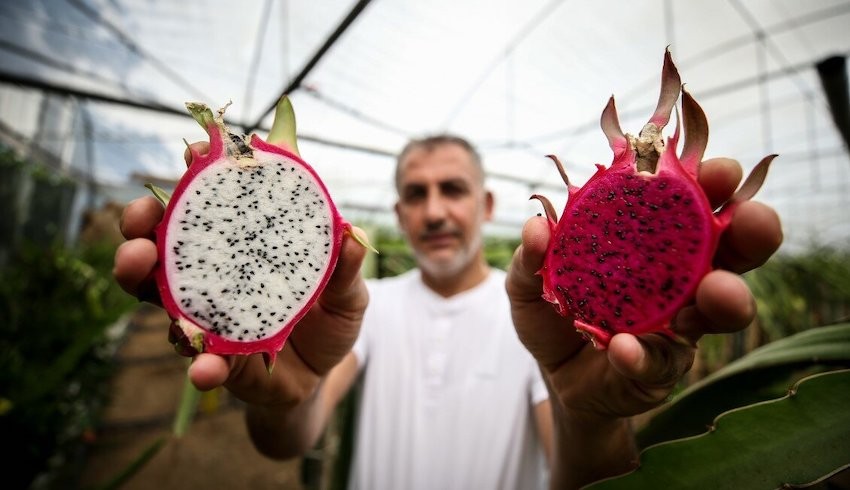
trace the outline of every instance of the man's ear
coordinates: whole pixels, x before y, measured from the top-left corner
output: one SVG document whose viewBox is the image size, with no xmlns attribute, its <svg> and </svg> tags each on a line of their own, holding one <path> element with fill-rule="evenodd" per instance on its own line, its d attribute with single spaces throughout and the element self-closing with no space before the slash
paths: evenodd
<svg viewBox="0 0 850 490">
<path fill-rule="evenodd" d="M 398 226 L 403 230 L 404 230 L 404 224 L 402 220 L 402 216 L 400 210 L 400 205 L 398 201 L 397 200 L 394 204 L 393 208 L 397 219 Z"/>
<path fill-rule="evenodd" d="M 484 217 L 485 221 L 491 221 L 494 210 L 495 202 L 494 194 L 489 190 L 485 190 Z"/>
</svg>

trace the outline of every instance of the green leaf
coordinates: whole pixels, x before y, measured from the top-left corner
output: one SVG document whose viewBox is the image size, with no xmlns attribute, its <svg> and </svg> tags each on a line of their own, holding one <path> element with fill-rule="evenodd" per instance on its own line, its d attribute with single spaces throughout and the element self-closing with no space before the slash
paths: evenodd
<svg viewBox="0 0 850 490">
<path fill-rule="evenodd" d="M 167 441 L 165 437 L 160 437 L 155 440 L 141 452 L 137 458 L 124 468 L 109 481 L 95 488 L 98 490 L 116 490 L 120 488 L 126 483 L 142 469 L 146 466 L 149 461 L 157 454 Z"/>
<path fill-rule="evenodd" d="M 161 202 L 163 206 L 167 207 L 171 197 L 166 191 L 155 185 L 150 183 L 144 185 L 153 193 L 154 197 Z"/>
<path fill-rule="evenodd" d="M 92 323 L 79 330 L 72 343 L 55 358 L 49 366 L 35 369 L 27 374 L 27 389 L 13 403 L 20 406 L 25 406 L 38 400 L 62 388 L 74 371 L 78 369 L 81 361 L 91 350 L 95 342 L 103 333 L 104 325 L 96 323 Z"/>
<path fill-rule="evenodd" d="M 781 396 L 786 388 L 802 377 L 817 372 L 839 368 L 850 367 L 850 323 L 816 328 L 776 341 L 750 353 L 683 391 L 648 423 L 637 435 L 639 446 L 644 447 L 664 441 L 695 435 L 704 431 L 718 414 L 733 408 Z"/>
<path fill-rule="evenodd" d="M 191 382 L 187 373 L 184 382 L 184 386 L 176 415 L 174 420 L 172 429 L 173 433 L 176 437 L 182 437 L 186 432 L 192 421 L 197 410 L 198 403 L 200 399 L 201 393 Z"/>
<path fill-rule="evenodd" d="M 361 246 L 372 253 L 379 254 L 378 250 L 369 242 L 368 237 L 361 236 L 354 232 L 351 225 L 347 225 L 347 232 L 349 236 L 353 239 Z"/>
<path fill-rule="evenodd" d="M 288 96 L 282 96 L 276 107 L 274 119 L 272 126 L 267 138 L 268 143 L 284 147 L 293 153 L 300 156 L 297 144 L 296 131 L 296 122 L 294 110 Z"/>
<path fill-rule="evenodd" d="M 624 489 L 701 488 L 723 489 L 778 488 L 788 484 L 800 485 L 816 481 L 850 465 L 850 393 L 850 369 L 810 376 L 797 383 L 784 398 L 754 404 L 726 412 L 716 418 L 711 431 L 698 436 L 664 443 L 647 448 L 641 455 L 641 467 L 627 475 L 602 481 L 588 487 L 594 490 Z"/>
<path fill-rule="evenodd" d="M 210 126 L 218 124 L 217 123 L 216 119 L 211 109 L 205 104 L 197 102 L 187 102 L 185 105 L 192 116 L 205 131 L 210 132 Z"/>
</svg>

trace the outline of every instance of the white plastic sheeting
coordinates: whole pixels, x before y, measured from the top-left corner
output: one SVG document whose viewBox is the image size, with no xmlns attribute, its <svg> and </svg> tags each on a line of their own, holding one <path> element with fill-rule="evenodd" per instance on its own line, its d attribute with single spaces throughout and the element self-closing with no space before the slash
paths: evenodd
<svg viewBox="0 0 850 490">
<path fill-rule="evenodd" d="M 393 154 L 411 137 L 447 130 L 468 137 L 480 146 L 497 200 L 496 223 L 487 229 L 494 233 L 517 233 L 523 221 L 540 210 L 528 197 L 533 192 L 547 193 L 560 208 L 566 194 L 558 174 L 544 154 L 558 153 L 575 182 L 582 183 L 594 170 L 593 163 L 610 163 L 610 151 L 597 124 L 609 95 L 615 94 L 624 130 L 638 131 L 654 108 L 664 49 L 668 44 L 688 89 L 706 110 L 712 134 L 707 155 L 737 157 L 748 171 L 765 153 L 780 153 L 759 198 L 777 208 L 784 221 L 788 251 L 815 242 L 845 245 L 850 241 L 850 157 L 834 126 L 813 65 L 828 56 L 850 54 L 850 1 L 736 0 L 709 2 L 653 0 L 579 2 L 568 0 L 435 0 L 373 0 L 330 48 L 291 96 L 299 117 L 302 155 L 322 174 L 344 213 L 353 221 L 391 223 Z M 186 100 L 202 100 L 215 107 L 233 101 L 227 115 L 236 123 L 253 124 L 301 70 L 356 4 L 350 0 L 278 0 L 179 2 L 157 0 L 41 0 L 28 2 L 0 1 L 0 122 L 20 137 L 58 153 L 70 168 L 90 176 L 123 200 L 145 191 L 133 173 L 175 178 L 182 172 L 183 139 L 196 140 L 206 136 L 190 118 L 88 98 L 91 94 L 179 111 Z M 63 95 L 63 88 L 78 94 L 71 99 Z"/>
</svg>

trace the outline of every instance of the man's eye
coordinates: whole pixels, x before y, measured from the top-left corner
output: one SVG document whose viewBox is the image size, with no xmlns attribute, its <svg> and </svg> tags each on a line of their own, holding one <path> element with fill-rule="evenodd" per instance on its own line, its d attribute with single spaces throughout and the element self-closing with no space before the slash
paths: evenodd
<svg viewBox="0 0 850 490">
<path fill-rule="evenodd" d="M 441 190 L 444 195 L 450 197 L 457 197 L 462 196 L 466 194 L 467 190 L 464 186 L 449 183 L 442 186 Z"/>
<path fill-rule="evenodd" d="M 415 202 L 423 199 L 425 195 L 424 190 L 419 188 L 407 188 L 403 193 L 402 197 L 405 202 Z"/>
</svg>

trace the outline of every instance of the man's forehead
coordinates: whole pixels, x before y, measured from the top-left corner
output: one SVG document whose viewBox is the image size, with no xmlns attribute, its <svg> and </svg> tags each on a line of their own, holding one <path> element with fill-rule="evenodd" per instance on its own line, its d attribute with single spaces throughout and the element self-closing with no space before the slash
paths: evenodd
<svg viewBox="0 0 850 490">
<path fill-rule="evenodd" d="M 421 146 L 415 147 L 409 150 L 403 159 L 403 163 L 425 160 L 429 159 L 438 160 L 457 160 L 472 163 L 472 156 L 466 149 L 455 143 L 443 143 L 437 145 Z"/>
<path fill-rule="evenodd" d="M 466 178 L 478 172 L 472 157 L 465 149 L 455 144 L 444 144 L 428 148 L 424 147 L 414 148 L 406 154 L 400 165 L 401 176 L 405 178 L 408 174 L 432 171 L 438 171 L 441 175 L 452 176 L 447 178 L 461 179 Z"/>
</svg>

